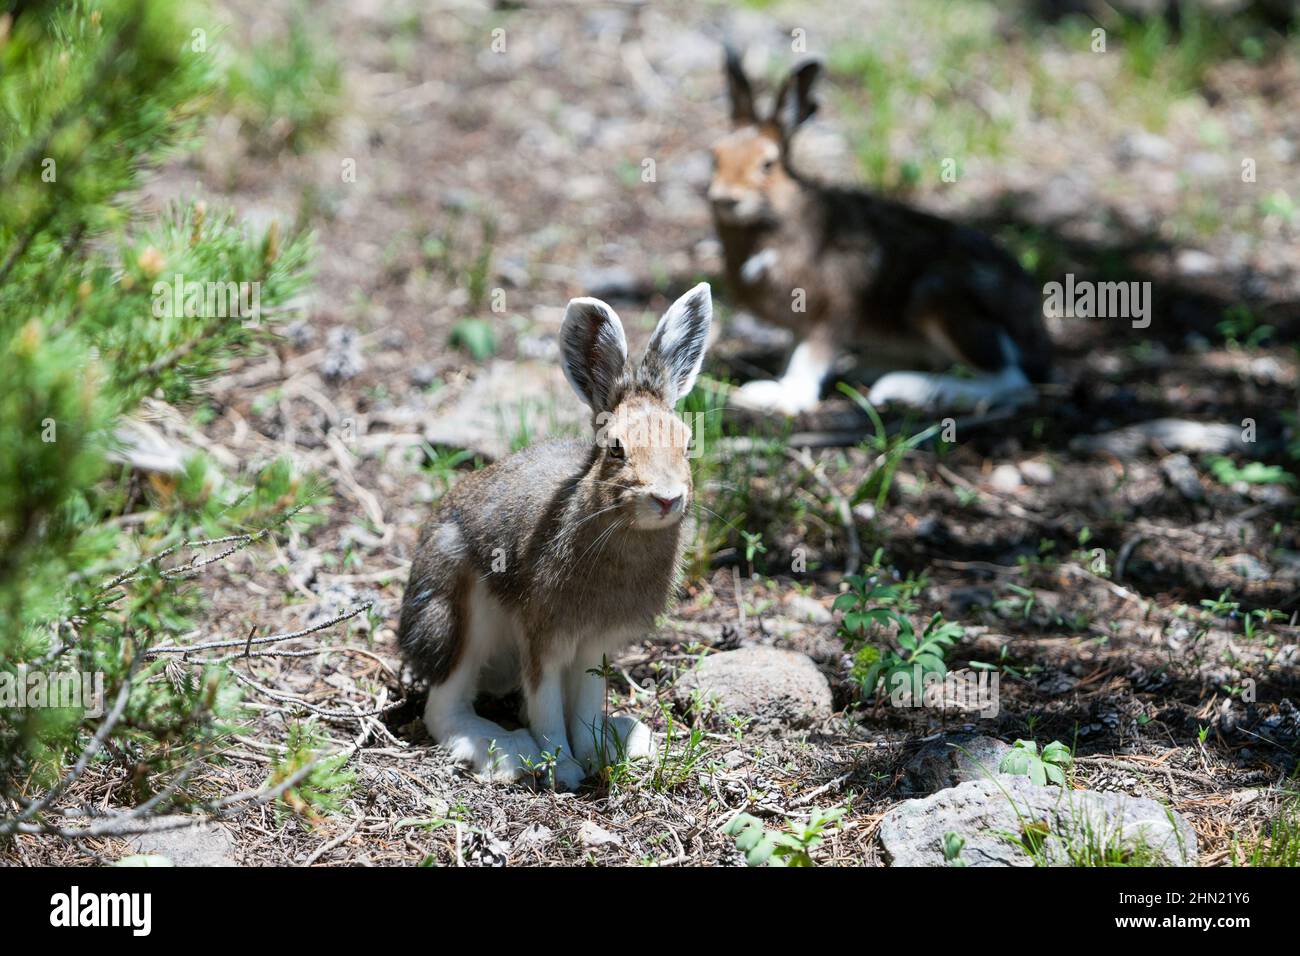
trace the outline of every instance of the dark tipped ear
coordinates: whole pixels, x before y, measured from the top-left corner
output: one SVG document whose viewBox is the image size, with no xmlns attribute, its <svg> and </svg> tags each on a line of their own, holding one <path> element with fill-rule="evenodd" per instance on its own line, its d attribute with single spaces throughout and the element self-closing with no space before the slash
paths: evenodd
<svg viewBox="0 0 1300 956">
<path fill-rule="evenodd" d="M 753 91 L 749 80 L 744 71 L 740 53 L 728 43 L 725 47 L 725 71 L 727 80 L 732 122 L 737 125 L 746 125 L 756 121 Z"/>
<path fill-rule="evenodd" d="M 709 284 L 702 282 L 680 297 L 664 314 L 653 333 L 641 365 L 639 378 L 642 383 L 656 391 L 670 408 L 690 392 L 701 368 L 712 317 L 711 292 Z"/>
<path fill-rule="evenodd" d="M 822 69 L 821 61 L 815 58 L 808 58 L 797 63 L 783 82 L 774 101 L 772 121 L 781 131 L 783 138 L 787 138 L 804 122 L 816 112 L 818 104 L 812 94 L 813 86 Z"/>
<path fill-rule="evenodd" d="M 564 373 L 577 394 L 595 413 L 612 410 L 612 402 L 623 378 L 627 356 L 626 340 L 621 321 L 609 305 L 595 298 L 575 298 L 569 302 L 561 327 L 560 341 Z"/>
</svg>

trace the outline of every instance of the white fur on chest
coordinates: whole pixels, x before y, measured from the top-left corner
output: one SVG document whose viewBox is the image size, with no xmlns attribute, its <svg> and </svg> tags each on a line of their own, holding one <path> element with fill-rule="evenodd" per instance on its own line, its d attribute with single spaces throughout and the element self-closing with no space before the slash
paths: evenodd
<svg viewBox="0 0 1300 956">
<path fill-rule="evenodd" d="M 469 627 L 466 635 L 471 652 L 481 663 L 477 689 L 492 694 L 505 694 L 520 687 L 523 661 L 528 637 L 524 623 L 518 615 L 493 595 L 485 579 L 477 578 L 472 584 L 468 602 Z M 591 626 L 552 636 L 550 645 L 553 655 L 560 660 L 572 660 L 580 650 L 598 655 L 603 653 L 611 655 L 642 636 L 642 629 L 625 624 L 606 626 L 596 623 Z"/>
</svg>

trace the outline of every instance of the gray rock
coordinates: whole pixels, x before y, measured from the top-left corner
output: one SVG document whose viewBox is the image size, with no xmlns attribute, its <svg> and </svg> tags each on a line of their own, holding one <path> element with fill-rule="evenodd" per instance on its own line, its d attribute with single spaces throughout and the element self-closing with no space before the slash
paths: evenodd
<svg viewBox="0 0 1300 956">
<path fill-rule="evenodd" d="M 513 438 L 518 437 L 525 421 L 533 443 L 555 434 L 583 434 L 589 427 L 586 411 L 567 384 L 558 364 L 527 361 L 515 362 L 494 359 L 452 402 L 440 406 L 436 415 L 430 416 L 423 426 L 423 438 L 431 445 L 465 449 L 493 460 L 509 454 Z"/>
<path fill-rule="evenodd" d="M 966 840 L 960 858 L 969 866 L 1032 866 L 1035 860 L 1021 844 L 1036 843 L 1038 856 L 1050 865 L 1069 865 L 1107 850 L 1131 853 L 1142 847 L 1136 861 L 1170 865 L 1194 865 L 1198 854 L 1197 835 L 1183 817 L 1153 800 L 1120 794 L 1036 786 L 1026 778 L 1000 775 L 998 779 L 973 780 L 941 791 L 929 797 L 904 801 L 886 813 L 880 825 L 880 840 L 892 866 L 944 866 L 943 834 L 954 831 Z"/>
<path fill-rule="evenodd" d="M 320 372 L 326 379 L 334 381 L 345 380 L 355 377 L 366 366 L 361 352 L 360 337 L 355 329 L 345 326 L 337 326 L 329 330 L 326 337 L 325 356 L 320 366 Z"/>
<path fill-rule="evenodd" d="M 808 656 L 788 650 L 756 645 L 710 655 L 694 670 L 682 676 L 677 682 L 675 692 L 680 703 L 687 705 L 698 696 L 714 702 L 721 713 L 749 717 L 760 727 L 805 727 L 832 715 L 832 695 L 827 679 Z"/>
<path fill-rule="evenodd" d="M 231 867 L 240 865 L 232 858 L 234 844 L 228 832 L 219 825 L 195 818 L 194 825 L 159 830 L 130 837 L 128 841 L 133 853 L 167 858 L 174 866 L 203 867 Z M 171 824 L 185 818 L 178 816 L 159 817 L 158 823 Z"/>
<path fill-rule="evenodd" d="M 408 374 L 408 380 L 412 386 L 419 388 L 426 388 L 438 380 L 438 372 L 434 365 L 423 363 L 412 367 Z"/>
<path fill-rule="evenodd" d="M 1002 759 L 1011 748 L 1003 741 L 986 736 L 959 735 L 927 743 L 906 765 L 904 783 L 911 793 L 928 794 L 969 781 L 1001 776 L 998 769 Z"/>
</svg>

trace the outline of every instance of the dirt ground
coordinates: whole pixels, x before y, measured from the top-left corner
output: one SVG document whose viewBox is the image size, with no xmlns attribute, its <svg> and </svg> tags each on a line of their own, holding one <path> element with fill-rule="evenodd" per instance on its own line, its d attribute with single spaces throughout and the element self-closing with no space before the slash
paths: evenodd
<svg viewBox="0 0 1300 956">
<path fill-rule="evenodd" d="M 459 447 L 487 460 L 525 437 L 572 427 L 580 412 L 556 365 L 555 335 L 568 297 L 592 293 L 616 303 L 636 345 L 671 298 L 702 277 L 713 277 L 722 332 L 705 367 L 710 377 L 742 382 L 774 366 L 772 343 L 729 307 L 705 200 L 709 143 L 726 125 L 718 39 L 729 34 L 775 70 L 788 60 L 791 29 L 806 28 L 813 53 L 880 22 L 925 61 L 927 37 L 891 4 L 804 3 L 755 9 L 691 3 L 511 5 L 321 2 L 310 8 L 343 64 L 343 105 L 326 141 L 302 154 L 265 154 L 231 121 L 216 122 L 199 154 L 163 172 L 148 192 L 158 202 L 196 194 L 257 222 L 303 222 L 318 233 L 318 278 L 305 315 L 268 354 L 248 358 L 210 386 L 201 417 L 154 409 L 168 432 L 234 470 L 284 454 L 329 483 L 320 525 L 271 548 L 238 554 L 204 580 L 212 601 L 203 637 L 294 630 L 371 599 L 372 613 L 284 647 L 322 652 L 235 664 L 249 679 L 337 716 L 322 718 L 337 745 L 351 747 L 357 785 L 338 811 L 313 823 L 263 807 L 226 824 L 235 861 L 246 865 L 743 864 L 723 825 L 741 809 L 775 825 L 820 806 L 849 805 L 843 824 L 815 854 L 819 864 L 883 865 L 876 832 L 882 813 L 902 799 L 901 768 L 925 739 L 959 730 L 1073 745 L 1075 786 L 1153 796 L 1185 815 L 1199 834 L 1202 865 L 1224 865 L 1269 819 L 1296 764 L 1300 574 L 1294 486 L 1215 471 L 1209 457 L 1144 438 L 1117 445 L 1116 429 L 1169 417 L 1255 428 L 1258 442 L 1232 460 L 1286 465 L 1296 429 L 1300 272 L 1296 217 L 1262 212 L 1259 197 L 1300 183 L 1300 72 L 1295 64 L 1228 62 L 1211 70 L 1203 94 L 1172 102 L 1156 134 L 1120 99 L 1118 67 L 1081 48 L 1030 55 L 1025 24 L 990 16 L 1003 56 L 973 56 L 961 92 L 1003 130 L 996 154 L 968 156 L 957 184 L 926 176 L 904 193 L 915 204 L 989 229 L 1054 275 L 1122 273 L 1152 283 L 1153 323 L 1140 331 L 1119 320 L 1057 320 L 1058 380 L 1018 413 L 959 417 L 955 444 L 905 455 L 883 508 L 855 508 L 850 536 L 836 502 L 852 494 L 876 455 L 857 441 L 869 425 L 843 397 L 788 426 L 725 413 L 725 435 L 812 436 L 807 463 L 783 454 L 724 464 L 702 500 L 765 543 L 749 561 L 741 538 L 723 533 L 693 568 L 666 626 L 618 658 L 610 703 L 652 724 L 671 759 L 573 795 L 488 785 L 449 765 L 419 724 L 419 690 L 403 685 L 393 629 L 418 528 L 438 495 L 473 463 L 448 458 Z M 1002 668 L 997 717 L 862 705 L 836 625 L 808 607 L 830 608 L 850 563 L 912 583 L 915 621 L 939 612 L 967 627 L 950 663 L 991 662 Z M 809 730 L 742 729 L 674 709 L 672 680 L 703 656 L 750 641 L 809 653 L 833 684 L 836 715 Z M 254 716 L 200 782 L 215 795 L 259 784 L 290 723 L 312 708 L 249 691 Z M 870 99 L 833 69 L 819 130 L 832 142 L 870 130 Z M 21 837 L 18 853 L 32 862 L 105 862 L 129 852 L 122 841 L 72 845 Z M 897 156 L 928 147 L 926 109 L 897 116 L 887 148 Z M 1227 308 L 1244 303 L 1274 333 L 1234 345 L 1217 329 Z M 497 347 L 480 361 L 448 343 L 464 318 L 489 321 Z M 282 4 L 234 4 L 238 35 L 274 34 Z M 1237 176 L 1241 155 L 1257 155 L 1260 180 L 1249 193 Z M 912 435 L 933 422 L 892 414 L 889 425 Z M 1071 93 L 1055 113 L 1040 89 Z M 1243 621 L 1254 609 L 1279 612 L 1250 628 Z M 789 571 L 797 549 L 809 554 L 807 572 Z M 506 52 L 492 51 L 494 28 L 505 29 Z"/>
</svg>

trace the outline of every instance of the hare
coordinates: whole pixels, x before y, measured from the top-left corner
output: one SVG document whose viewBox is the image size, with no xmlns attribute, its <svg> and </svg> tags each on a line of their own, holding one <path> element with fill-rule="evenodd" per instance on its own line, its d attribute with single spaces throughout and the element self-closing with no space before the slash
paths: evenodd
<svg viewBox="0 0 1300 956">
<path fill-rule="evenodd" d="M 727 282 L 738 302 L 764 320 L 793 330 L 797 344 L 780 380 L 749 382 L 732 394 L 734 405 L 792 415 L 814 408 L 825 379 L 840 358 L 851 353 L 873 365 L 897 368 L 903 362 L 942 368 L 961 362 L 978 373 L 972 378 L 898 370 L 878 378 L 868 396 L 873 405 L 894 401 L 922 407 L 970 406 L 1017 399 L 1049 374 L 1051 343 L 1041 318 L 1041 296 L 1016 261 L 984 234 L 861 190 L 820 185 L 793 168 L 789 154 L 792 135 L 818 108 L 811 92 L 821 69 L 816 59 L 797 63 L 778 89 L 771 111 L 760 117 L 751 86 L 736 52 L 728 47 L 725 62 L 733 128 L 713 146 L 714 170 L 707 195 L 723 250 Z"/>
<path fill-rule="evenodd" d="M 654 740 L 646 726 L 628 717 L 605 718 L 605 679 L 593 673 L 607 654 L 652 629 L 675 587 L 691 522 L 683 520 L 691 500 L 690 428 L 672 409 L 691 390 L 701 367 L 712 314 L 710 287 L 702 282 L 677 300 L 661 318 L 639 363 L 629 363 L 622 322 L 605 302 L 579 297 L 569 302 L 560 333 L 563 370 L 578 397 L 591 408 L 594 439 L 557 439 L 524 449 L 457 482 L 422 530 L 402 605 L 398 639 L 408 663 L 430 686 L 424 717 L 429 732 L 459 762 L 489 780 L 514 781 L 549 763 L 556 789 L 572 790 L 614 754 L 631 758 L 653 755 Z M 503 692 L 522 688 L 527 728 L 512 732 L 476 714 L 472 705 L 478 691 Z"/>
</svg>

